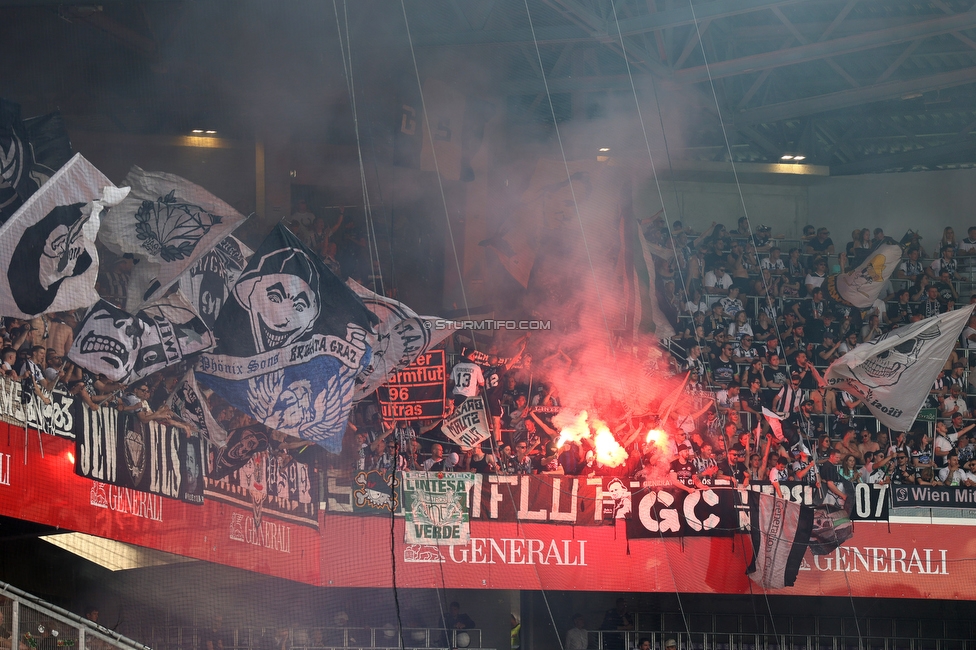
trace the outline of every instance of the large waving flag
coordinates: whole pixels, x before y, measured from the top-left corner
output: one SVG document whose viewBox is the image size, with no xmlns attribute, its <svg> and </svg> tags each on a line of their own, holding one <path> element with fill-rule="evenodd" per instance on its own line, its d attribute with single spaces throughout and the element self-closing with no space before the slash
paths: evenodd
<svg viewBox="0 0 976 650">
<path fill-rule="evenodd" d="M 874 341 L 859 345 L 832 363 L 824 375 L 828 385 L 842 389 L 862 398 L 864 403 L 879 421 L 893 430 L 906 431 L 911 427 L 932 386 L 954 347 L 973 310 L 971 306 L 966 307 L 895 329 Z"/>
<path fill-rule="evenodd" d="M 0 229 L 0 314 L 20 318 L 30 318 L 47 312 L 64 311 L 89 306 L 100 300 L 95 288 L 98 266 L 98 256 L 94 241 L 99 228 L 101 214 L 105 208 L 115 205 L 125 197 L 128 188 L 119 189 L 78 153 L 37 191 L 29 197 L 21 207 Z"/>
<path fill-rule="evenodd" d="M 113 381 L 131 382 L 175 364 L 194 354 L 213 348 L 214 340 L 212 333 L 179 294 L 173 294 L 148 305 L 133 316 L 102 299 L 93 306 L 79 325 L 68 357 L 80 366 L 96 374 L 104 374 Z"/>
<path fill-rule="evenodd" d="M 131 195 L 103 219 L 103 226 L 99 236 L 103 244 L 117 254 L 133 254 L 141 261 L 129 284 L 129 295 L 125 308 L 135 312 L 141 305 L 162 295 L 186 270 L 194 265 L 246 219 L 237 210 L 197 185 L 171 174 L 145 171 L 134 165 L 124 182 L 131 187 Z"/>
<path fill-rule="evenodd" d="M 209 328 L 213 328 L 220 310 L 247 264 L 253 251 L 235 237 L 229 236 L 221 241 L 181 275 L 179 281 L 179 291 L 190 303 Z"/>
<path fill-rule="evenodd" d="M 259 247 L 225 303 L 216 322 L 217 349 L 211 354 L 203 354 L 197 365 L 196 380 L 274 431 L 314 441 L 331 452 L 339 450 L 353 400 L 355 378 L 370 363 L 371 349 L 367 338 L 376 319 L 359 297 L 285 227 L 278 224 Z"/>
<path fill-rule="evenodd" d="M 218 447 L 224 447 L 227 443 L 228 433 L 213 416 L 208 402 L 197 386 L 193 371 L 189 370 L 185 374 L 172 395 L 168 398 L 167 403 L 175 415 L 194 429 L 196 433 Z"/>
<path fill-rule="evenodd" d="M 447 328 L 437 329 L 438 318 L 427 316 L 420 316 L 401 302 L 374 293 L 349 278 L 346 283 L 362 300 L 365 305 L 379 320 L 375 334 L 367 334 L 367 341 L 372 350 L 371 360 L 356 379 L 355 399 L 359 400 L 371 394 L 394 374 L 412 364 L 418 357 L 444 340 L 453 331 Z"/>
<path fill-rule="evenodd" d="M 903 248 L 892 239 L 888 238 L 874 248 L 860 265 L 844 273 L 828 276 L 825 285 L 828 295 L 837 302 L 862 309 L 871 307 L 878 298 L 885 284 L 895 270 L 901 258 Z"/>
<path fill-rule="evenodd" d="M 4 223 L 35 192 L 46 182 L 72 157 L 71 146 L 61 115 L 57 112 L 21 121 L 20 105 L 0 98 L 0 224 Z"/>
<path fill-rule="evenodd" d="M 780 589 L 794 584 L 813 529 L 814 515 L 813 508 L 789 501 L 780 497 L 752 491 L 749 495 L 750 523 L 750 534 L 753 550 L 753 559 L 746 571 L 750 578 L 765 589 Z"/>
</svg>

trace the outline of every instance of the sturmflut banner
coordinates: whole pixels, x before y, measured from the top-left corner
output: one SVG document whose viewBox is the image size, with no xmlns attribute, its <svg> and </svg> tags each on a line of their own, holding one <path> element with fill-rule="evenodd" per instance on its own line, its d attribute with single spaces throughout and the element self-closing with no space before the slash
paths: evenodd
<svg viewBox="0 0 976 650">
<path fill-rule="evenodd" d="M 405 542 L 409 544 L 436 544 L 451 545 L 466 544 L 470 536 L 469 509 L 469 492 L 474 484 L 474 474 L 455 472 L 403 472 L 403 499 L 405 519 Z"/>
</svg>

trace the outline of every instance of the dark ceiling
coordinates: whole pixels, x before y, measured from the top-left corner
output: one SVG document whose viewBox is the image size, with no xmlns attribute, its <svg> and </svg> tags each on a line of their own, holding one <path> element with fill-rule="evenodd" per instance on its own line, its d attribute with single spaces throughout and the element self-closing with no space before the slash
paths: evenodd
<svg viewBox="0 0 976 650">
<path fill-rule="evenodd" d="M 553 121 L 609 133 L 608 122 L 629 121 L 618 133 L 614 145 L 637 156 L 645 147 L 638 134 L 637 106 L 655 148 L 663 142 L 652 133 L 668 136 L 670 161 L 778 162 L 787 152 L 804 155 L 808 163 L 830 166 L 831 175 L 967 167 L 976 163 L 976 0 L 695 0 L 433 0 L 406 0 L 405 11 L 421 77 L 436 76 L 463 87 L 467 93 L 504 101 L 509 128 L 534 131 L 540 140 L 551 138 Z M 348 36 L 358 99 L 369 113 L 366 125 L 388 133 L 402 94 L 416 91 L 417 82 L 402 4 L 394 0 L 183 1 L 161 0 L 92 3 L 0 0 L 0 95 L 21 103 L 27 116 L 61 108 L 72 130 L 177 136 L 195 128 L 213 128 L 224 136 L 249 140 L 260 129 L 285 128 L 292 136 L 343 145 L 355 139 L 338 35 Z"/>
</svg>

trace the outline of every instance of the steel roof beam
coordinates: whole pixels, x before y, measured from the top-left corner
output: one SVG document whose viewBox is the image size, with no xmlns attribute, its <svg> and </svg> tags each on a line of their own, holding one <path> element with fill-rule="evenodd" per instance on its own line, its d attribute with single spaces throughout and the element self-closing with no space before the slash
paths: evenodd
<svg viewBox="0 0 976 650">
<path fill-rule="evenodd" d="M 963 14 L 942 17 L 935 19 L 821 42 L 811 43 L 784 50 L 778 50 L 726 61 L 710 62 L 707 71 L 704 65 L 674 72 L 674 80 L 683 83 L 695 83 L 708 81 L 710 72 L 712 79 L 721 78 L 854 53 L 866 50 L 958 31 L 976 27 L 976 11 Z"/>
<path fill-rule="evenodd" d="M 976 66 L 908 80 L 894 81 L 789 101 L 745 110 L 734 116 L 734 122 L 741 124 L 751 124 L 780 121 L 785 119 L 852 107 L 868 103 L 899 98 L 908 93 L 926 92 L 950 88 L 976 82 Z"/>
<path fill-rule="evenodd" d="M 831 175 L 843 175 L 882 172 L 889 169 L 922 165 L 926 166 L 945 163 L 949 158 L 953 162 L 957 161 L 957 157 L 969 153 L 976 153 L 976 139 L 968 138 L 962 141 L 939 146 L 913 150 L 884 156 L 862 159 L 839 165 L 831 165 L 830 170 Z M 971 160 L 961 160 L 967 162 L 976 161 L 976 155 Z"/>
<path fill-rule="evenodd" d="M 518 42 L 532 42 L 532 34 L 528 27 L 498 30 L 477 30 L 457 32 L 432 32 L 416 34 L 414 44 L 418 46 L 433 46 L 491 44 L 508 44 Z M 620 30 L 625 37 L 695 23 L 690 7 L 682 7 L 633 18 L 620 19 Z M 797 3 L 804 0 L 716 0 L 696 6 L 695 13 L 699 21 L 709 20 Z M 541 43 L 555 43 L 595 39 L 605 42 L 619 41 L 616 25 L 600 19 L 598 28 L 595 32 L 576 26 L 537 27 L 536 38 Z"/>
</svg>

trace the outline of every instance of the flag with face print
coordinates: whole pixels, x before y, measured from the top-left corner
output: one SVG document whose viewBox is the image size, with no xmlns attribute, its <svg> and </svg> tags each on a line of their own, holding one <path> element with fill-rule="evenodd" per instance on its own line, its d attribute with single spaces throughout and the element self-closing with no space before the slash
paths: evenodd
<svg viewBox="0 0 976 650">
<path fill-rule="evenodd" d="M 71 310 L 92 305 L 99 300 L 95 285 L 98 269 L 98 255 L 94 242 L 104 209 L 117 204 L 127 195 L 128 188 L 120 189 L 78 153 L 23 203 L 14 215 L 0 227 L 0 314 L 19 318 L 30 318 L 45 313 Z"/>
<path fill-rule="evenodd" d="M 357 295 L 286 228 L 279 223 L 258 248 L 225 302 L 215 323 L 216 351 L 201 356 L 196 368 L 197 381 L 272 430 L 313 441 L 331 451 L 339 451 L 353 399 L 356 377 L 369 364 L 372 352 L 369 341 L 376 318 Z"/>
</svg>

